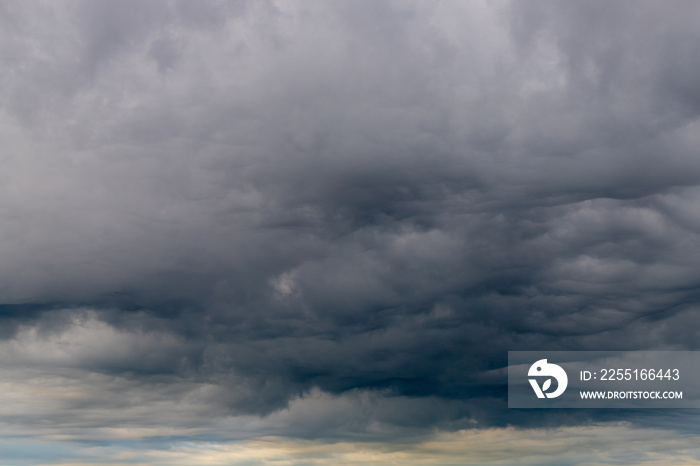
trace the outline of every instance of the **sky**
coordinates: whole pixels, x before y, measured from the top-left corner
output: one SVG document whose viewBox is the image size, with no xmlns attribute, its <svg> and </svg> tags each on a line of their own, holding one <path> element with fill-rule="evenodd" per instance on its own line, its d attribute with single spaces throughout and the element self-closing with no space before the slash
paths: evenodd
<svg viewBox="0 0 700 466">
<path fill-rule="evenodd" d="M 688 1 L 229 0 L 0 0 L 0 465 L 227 465 L 424 464 L 643 465 L 700 464 L 700 419 L 697 411 L 508 410 L 506 378 L 508 350 L 699 350 L 700 339 L 700 3 Z"/>
</svg>

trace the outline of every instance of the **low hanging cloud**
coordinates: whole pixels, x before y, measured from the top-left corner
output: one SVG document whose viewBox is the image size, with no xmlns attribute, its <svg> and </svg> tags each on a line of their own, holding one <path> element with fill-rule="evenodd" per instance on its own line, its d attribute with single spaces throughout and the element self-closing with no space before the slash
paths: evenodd
<svg viewBox="0 0 700 466">
<path fill-rule="evenodd" d="M 38 372 L 56 378 L 55 411 L 82 419 L 95 405 L 110 412 L 120 410 L 83 386 L 82 404 L 66 405 L 74 381 L 135 392 L 132 422 L 152 416 L 139 411 L 157 400 L 188 399 L 180 418 L 196 419 L 197 430 L 216 416 L 272 416 L 306 397 L 376 397 L 385 411 L 368 411 L 351 426 L 291 421 L 279 435 L 358 435 L 377 422 L 404 435 L 436 426 L 447 430 L 490 425 L 582 422 L 584 415 L 505 416 L 503 369 L 508 349 L 697 349 L 700 164 L 700 87 L 697 81 L 700 7 L 690 2 L 634 3 L 363 1 L 205 2 L 195 7 L 183 1 L 2 2 L 0 106 L 0 294 L 4 363 L 16 369 L 19 385 L 35 381 Z M 414 411 L 411 422 L 398 413 Z"/>
</svg>

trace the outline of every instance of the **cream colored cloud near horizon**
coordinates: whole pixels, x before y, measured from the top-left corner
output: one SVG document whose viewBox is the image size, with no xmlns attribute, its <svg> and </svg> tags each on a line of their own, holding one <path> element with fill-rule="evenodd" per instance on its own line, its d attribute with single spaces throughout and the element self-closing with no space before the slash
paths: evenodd
<svg viewBox="0 0 700 466">
<path fill-rule="evenodd" d="M 127 464 L 143 466 L 186 465 L 218 466 L 229 465 L 337 465 L 502 465 L 511 464 L 534 465 L 577 465 L 590 466 L 614 464 L 641 464 L 649 466 L 676 465 L 700 465 L 700 439 L 697 435 L 683 434 L 667 430 L 636 428 L 626 422 L 604 425 L 547 429 L 528 429 L 504 428 L 464 430 L 452 433 L 440 432 L 428 441 L 414 444 L 351 442 L 328 443 L 269 437 L 227 444 L 186 442 L 167 450 L 120 451 L 113 456 L 94 463 L 89 461 L 53 463 L 65 466 L 87 466 Z"/>
</svg>

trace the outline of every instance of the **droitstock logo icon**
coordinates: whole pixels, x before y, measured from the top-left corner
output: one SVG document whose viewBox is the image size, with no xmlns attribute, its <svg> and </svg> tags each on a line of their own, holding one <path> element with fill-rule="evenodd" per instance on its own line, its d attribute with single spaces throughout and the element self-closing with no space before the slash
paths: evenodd
<svg viewBox="0 0 700 466">
<path fill-rule="evenodd" d="M 568 378 L 566 373 L 563 368 L 555 364 L 548 363 L 546 359 L 541 359 L 532 364 L 528 372 L 528 377 L 537 377 L 542 378 L 547 377 L 543 382 L 541 388 L 537 379 L 529 378 L 528 380 L 538 398 L 555 398 L 563 394 L 568 384 Z M 552 392 L 546 392 L 551 388 L 552 382 L 552 378 L 556 379 L 557 383 L 556 389 Z"/>
</svg>

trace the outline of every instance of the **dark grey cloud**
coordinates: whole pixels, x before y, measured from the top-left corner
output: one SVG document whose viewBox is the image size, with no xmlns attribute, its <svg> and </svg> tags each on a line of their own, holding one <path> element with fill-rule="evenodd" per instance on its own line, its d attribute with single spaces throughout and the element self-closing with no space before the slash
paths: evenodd
<svg viewBox="0 0 700 466">
<path fill-rule="evenodd" d="M 101 335 L 54 363 L 18 358 L 16 363 L 98 376 L 135 390 L 134 409 L 154 392 L 166 401 L 187 395 L 197 411 L 186 418 L 205 424 L 218 415 L 270 415 L 313 390 L 344 400 L 362 391 L 381 400 L 345 425 L 300 416 L 295 433 L 310 436 L 366 433 L 373 420 L 395 429 L 521 423 L 580 423 L 586 414 L 542 414 L 540 418 L 505 412 L 503 367 L 508 349 L 696 349 L 700 175 L 698 128 L 699 7 L 691 2 L 515 2 L 511 3 L 381 2 L 159 2 L 2 2 L 0 115 L 3 142 L 0 205 L 0 313 L 5 341 L 35 347 L 43 341 L 82 341 L 83 334 Z M 82 406 L 60 412 L 80 419 Z"/>
</svg>

